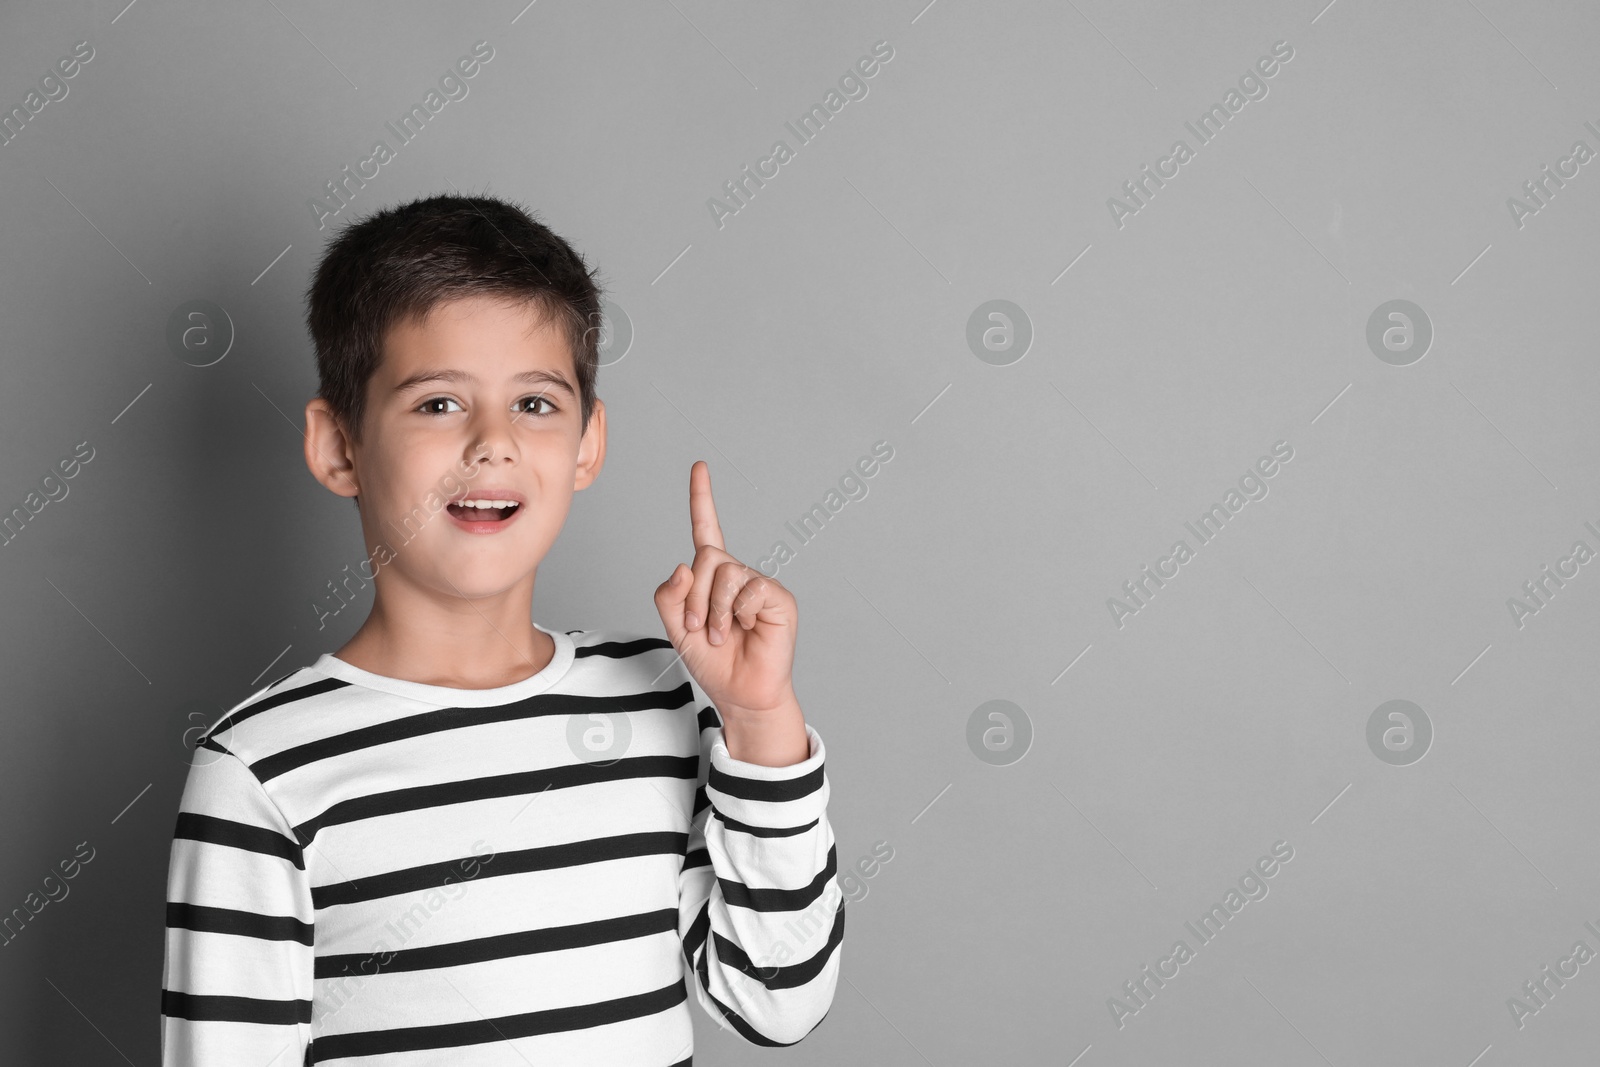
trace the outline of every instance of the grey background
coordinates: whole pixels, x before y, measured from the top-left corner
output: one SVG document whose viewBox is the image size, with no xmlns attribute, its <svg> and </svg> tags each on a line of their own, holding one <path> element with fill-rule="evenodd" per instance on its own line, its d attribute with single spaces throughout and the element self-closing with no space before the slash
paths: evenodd
<svg viewBox="0 0 1600 1067">
<path fill-rule="evenodd" d="M 1591 1061 L 1600 1033 L 1600 964 L 1590 963 L 1519 1030 L 1506 1001 L 1600 924 L 1600 866 L 1594 842 L 1597 562 L 1518 628 L 1506 601 L 1600 522 L 1595 480 L 1597 161 L 1518 228 L 1505 202 L 1600 123 L 1600 8 L 1584 3 L 971 3 L 637 3 L 317 4 L 99 1 L 0 8 L 0 104 L 9 109 L 80 39 L 96 56 L 0 155 L 1 509 L 10 510 L 81 440 L 96 456 L 0 555 L 5 610 L 2 911 L 10 911 L 85 839 L 96 856 L 0 955 L 0 1060 L 155 1064 L 165 871 L 190 729 L 352 634 L 365 603 L 318 632 L 311 603 L 362 548 L 354 511 L 311 479 L 301 459 L 300 412 L 316 385 L 300 296 L 324 239 L 307 204 L 479 39 L 495 57 L 339 217 L 452 188 L 520 197 L 598 266 L 636 336 L 598 383 L 611 415 L 609 461 L 541 571 L 534 616 L 547 626 L 659 629 L 651 592 L 690 551 L 685 484 L 693 460 L 709 460 L 729 550 L 753 562 L 881 439 L 895 456 L 778 575 L 803 606 L 796 689 L 827 744 L 841 866 L 886 841 L 895 850 L 851 907 L 838 996 L 824 1025 L 773 1063 L 1567 1064 Z M 769 146 L 880 39 L 896 51 L 857 99 L 719 231 L 705 201 Z M 1295 457 L 1121 629 L 1105 605 L 1281 439 Z M 237 336 L 221 363 L 188 367 L 163 340 L 169 312 L 195 298 L 225 307 Z M 1367 317 L 1393 298 L 1420 305 L 1436 334 L 1423 360 L 1396 368 L 1367 348 Z M 1024 359 L 994 367 L 967 348 L 967 317 L 991 298 L 1024 308 L 1035 335 Z M 1422 761 L 1394 767 L 1367 748 L 1367 718 L 1391 698 L 1424 708 L 1435 734 Z M 1024 759 L 996 767 L 967 747 L 968 717 L 991 699 L 1020 706 L 1034 733 Z M 1184 130 L 1281 39 L 1295 55 L 1208 146 Z M 1279 839 L 1295 854 L 1210 945 L 1185 932 Z M 1105 202 L 1182 136 L 1196 156 L 1120 229 Z M 1182 937 L 1196 957 L 1120 1030 L 1106 1002 Z M 696 1012 L 697 1062 L 733 1065 L 758 1057 Z"/>
</svg>

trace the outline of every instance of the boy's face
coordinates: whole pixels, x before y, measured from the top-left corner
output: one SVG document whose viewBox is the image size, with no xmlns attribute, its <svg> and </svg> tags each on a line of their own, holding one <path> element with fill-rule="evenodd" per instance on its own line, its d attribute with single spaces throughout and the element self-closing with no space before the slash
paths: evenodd
<svg viewBox="0 0 1600 1067">
<path fill-rule="evenodd" d="M 587 432 L 580 431 L 581 409 L 573 356 L 561 330 L 528 306 L 476 295 L 437 305 L 423 321 L 400 323 L 385 338 L 380 366 L 369 381 L 361 443 L 348 445 L 353 469 L 351 473 L 369 549 L 382 541 L 395 556 L 383 569 L 394 568 L 411 585 L 447 597 L 485 597 L 528 584 L 562 528 L 575 490 L 588 487 L 599 473 L 605 448 L 604 407 L 597 399 Z M 513 509 L 471 509 L 456 503 L 438 509 L 439 500 L 519 501 Z"/>
</svg>

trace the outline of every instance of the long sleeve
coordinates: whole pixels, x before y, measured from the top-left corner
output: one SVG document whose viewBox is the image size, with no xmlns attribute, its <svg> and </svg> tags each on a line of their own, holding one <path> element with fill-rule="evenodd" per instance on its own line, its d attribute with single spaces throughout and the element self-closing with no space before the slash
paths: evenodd
<svg viewBox="0 0 1600 1067">
<path fill-rule="evenodd" d="M 303 852 L 284 816 L 245 763 L 212 740 L 196 750 L 180 805 L 169 862 L 162 1002 L 161 1064 L 166 1067 L 300 1067 L 311 1039 L 314 911 Z"/>
<path fill-rule="evenodd" d="M 696 996 L 712 1018 L 753 1044 L 768 1046 L 795 1044 L 821 1022 L 831 1005 L 839 973 L 845 917 L 843 897 L 835 881 L 837 862 L 834 836 L 825 812 L 830 789 L 824 768 L 825 751 L 819 734 L 808 724 L 809 757 L 788 767 L 769 767 L 735 760 L 726 747 L 719 717 L 697 684 L 693 684 L 701 736 L 701 788 L 697 790 L 685 864 L 680 879 L 680 933 Z"/>
</svg>

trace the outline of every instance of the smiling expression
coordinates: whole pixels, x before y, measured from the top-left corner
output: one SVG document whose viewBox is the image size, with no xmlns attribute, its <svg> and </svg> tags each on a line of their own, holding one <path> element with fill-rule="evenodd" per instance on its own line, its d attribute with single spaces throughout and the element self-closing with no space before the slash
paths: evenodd
<svg viewBox="0 0 1600 1067">
<path fill-rule="evenodd" d="M 368 383 L 362 442 L 351 446 L 359 487 L 359 504 L 368 541 L 385 541 L 394 551 L 393 566 L 412 582 L 448 596 L 486 597 L 530 580 L 565 522 L 575 490 L 587 487 L 598 475 L 604 452 L 604 412 L 599 400 L 584 432 L 574 362 L 564 331 L 529 305 L 487 296 L 471 296 L 437 304 L 423 320 L 397 323 L 386 336 L 380 365 Z"/>
</svg>

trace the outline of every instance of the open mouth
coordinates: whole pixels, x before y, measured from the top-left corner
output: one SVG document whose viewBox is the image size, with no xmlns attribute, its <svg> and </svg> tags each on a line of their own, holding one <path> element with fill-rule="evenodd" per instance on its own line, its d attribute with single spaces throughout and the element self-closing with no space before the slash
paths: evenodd
<svg viewBox="0 0 1600 1067">
<path fill-rule="evenodd" d="M 488 500 L 470 500 L 448 503 L 447 509 L 451 515 L 464 521 L 475 522 L 483 521 L 492 522 L 504 521 L 515 513 L 519 506 L 515 501 Z"/>
</svg>

